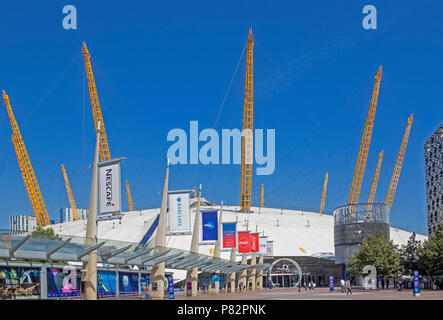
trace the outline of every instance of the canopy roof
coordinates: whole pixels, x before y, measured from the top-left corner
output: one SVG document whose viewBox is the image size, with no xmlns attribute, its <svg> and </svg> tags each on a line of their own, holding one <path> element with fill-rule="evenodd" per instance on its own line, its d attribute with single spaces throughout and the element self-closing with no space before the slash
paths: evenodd
<svg viewBox="0 0 443 320">
<path fill-rule="evenodd" d="M 243 265 L 227 260 L 174 248 L 158 247 L 151 245 L 141 245 L 137 243 L 72 236 L 58 235 L 51 239 L 37 237 L 29 233 L 21 234 L 14 234 L 7 231 L 0 231 L 0 258 L 8 259 L 19 258 L 17 259 L 80 262 L 87 262 L 89 253 L 97 250 L 97 262 L 114 265 L 133 265 L 141 267 L 151 267 L 163 262 L 167 268 L 173 269 L 190 270 L 195 267 L 205 272 L 212 272 L 229 273 L 252 268 L 259 270 L 269 269 L 270 264 Z"/>
</svg>

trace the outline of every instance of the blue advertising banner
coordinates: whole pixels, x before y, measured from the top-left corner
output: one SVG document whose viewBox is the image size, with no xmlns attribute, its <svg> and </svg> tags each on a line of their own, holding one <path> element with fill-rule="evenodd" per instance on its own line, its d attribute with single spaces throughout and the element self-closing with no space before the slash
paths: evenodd
<svg viewBox="0 0 443 320">
<path fill-rule="evenodd" d="M 205 211 L 201 213 L 202 215 L 202 240 L 205 241 L 214 241 L 218 240 L 218 211 Z"/>
<path fill-rule="evenodd" d="M 418 293 L 420 292 L 419 283 L 419 273 L 416 269 L 414 272 L 414 293 Z"/>
<path fill-rule="evenodd" d="M 334 291 L 334 277 L 332 276 L 331 275 L 329 280 L 330 290 L 331 292 Z"/>
<path fill-rule="evenodd" d="M 222 244 L 223 242 L 223 248 L 235 248 L 236 246 L 236 224 L 235 222 L 233 223 L 223 223 L 222 227 L 222 231 L 223 235 L 222 234 L 223 239 Z"/>
<path fill-rule="evenodd" d="M 168 278 L 168 285 L 169 299 L 174 299 L 174 289 L 173 276 L 170 275 L 166 278 Z"/>
</svg>

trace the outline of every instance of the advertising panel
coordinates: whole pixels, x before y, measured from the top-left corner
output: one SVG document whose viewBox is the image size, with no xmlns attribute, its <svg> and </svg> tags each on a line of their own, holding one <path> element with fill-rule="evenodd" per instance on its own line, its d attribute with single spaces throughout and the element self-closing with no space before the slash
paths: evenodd
<svg viewBox="0 0 443 320">
<path fill-rule="evenodd" d="M 259 252 L 259 233 L 250 233 L 250 252 Z"/>
<path fill-rule="evenodd" d="M 119 294 L 121 295 L 125 295 L 138 294 L 138 274 L 134 273 L 125 273 L 119 272 Z"/>
<path fill-rule="evenodd" d="M 169 218 L 169 232 L 173 233 L 178 232 L 190 231 L 191 225 L 190 219 L 189 200 L 189 193 L 178 193 L 174 194 L 168 194 L 169 208 L 168 216 Z"/>
<path fill-rule="evenodd" d="M 202 216 L 202 240 L 205 241 L 214 241 L 218 240 L 218 211 L 203 211 L 201 212 Z"/>
<path fill-rule="evenodd" d="M 15 267 L 0 267 L 0 299 L 12 299 L 31 298 L 35 298 L 35 299 L 40 297 L 40 285 L 39 270 L 35 268 Z"/>
<path fill-rule="evenodd" d="M 174 299 L 174 288 L 173 277 L 172 275 L 168 275 L 167 277 L 168 281 L 168 287 L 169 299 Z"/>
<path fill-rule="evenodd" d="M 116 274 L 115 272 L 107 271 L 100 271 L 100 269 L 97 273 L 97 287 L 98 295 L 101 296 L 112 296 L 116 294 Z"/>
<path fill-rule="evenodd" d="M 145 274 L 141 274 L 141 281 L 140 279 L 141 291 L 144 292 L 146 287 L 147 289 L 149 286 L 150 279 L 150 275 Z"/>
<path fill-rule="evenodd" d="M 121 212 L 121 186 L 120 165 L 120 161 L 116 162 L 112 162 L 108 164 L 99 164 L 98 170 L 99 188 L 99 214 L 117 212 Z"/>
<path fill-rule="evenodd" d="M 267 255 L 267 236 L 260 236 L 259 239 L 259 253 L 262 255 Z"/>
<path fill-rule="evenodd" d="M 223 223 L 222 226 L 223 248 L 235 248 L 237 244 L 236 243 L 236 223 Z"/>
<path fill-rule="evenodd" d="M 241 253 L 249 253 L 250 251 L 250 238 L 249 231 L 239 231 L 237 232 L 238 236 L 238 252 Z"/>
<path fill-rule="evenodd" d="M 61 297 L 65 297 L 80 296 L 80 292 L 81 276 L 80 272 L 77 273 L 76 283 L 74 285 L 70 278 L 64 273 L 62 269 L 58 268 L 47 268 L 47 294 L 48 298 Z M 63 284 L 65 277 L 68 280 Z"/>
</svg>

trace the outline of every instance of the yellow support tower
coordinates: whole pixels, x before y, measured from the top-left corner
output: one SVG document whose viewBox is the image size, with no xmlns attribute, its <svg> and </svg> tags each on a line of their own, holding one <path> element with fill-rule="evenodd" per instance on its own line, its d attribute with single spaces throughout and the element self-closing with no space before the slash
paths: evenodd
<svg viewBox="0 0 443 320">
<path fill-rule="evenodd" d="M 22 175 L 33 210 L 37 220 L 38 226 L 43 227 L 51 224 L 43 198 L 30 160 L 22 136 L 16 121 L 11 107 L 8 95 L 7 96 L 4 90 L 2 92 L 13 134 L 12 139 Z"/>
<path fill-rule="evenodd" d="M 398 183 L 400 175 L 405 154 L 411 128 L 413 119 L 413 115 L 412 113 L 408 120 L 407 126 L 404 135 L 396 161 L 393 173 L 391 177 L 390 183 L 388 189 L 385 200 L 385 205 L 387 205 L 390 212 L 393 201 Z"/>
<path fill-rule="evenodd" d="M 325 176 L 323 188 L 321 200 L 319 211 L 320 215 L 321 214 L 324 212 L 326 196 L 328 180 L 328 171 Z"/>
<path fill-rule="evenodd" d="M 80 219 L 78 213 L 78 211 L 74 198 L 69 182 L 67 174 L 65 168 L 63 164 L 61 164 L 61 168 L 62 170 L 66 188 L 69 200 L 73 215 L 73 220 L 76 221 Z"/>
<path fill-rule="evenodd" d="M 247 44 L 247 53 L 246 68 L 245 81 L 244 104 L 243 123 L 242 148 L 241 171 L 241 212 L 250 212 L 251 196 L 252 170 L 253 140 L 253 44 L 254 46 L 253 40 L 252 29 L 249 29 L 249 32 Z"/>
<path fill-rule="evenodd" d="M 383 150 L 382 150 L 379 155 L 379 157 L 376 168 L 373 178 L 369 195 L 368 197 L 367 204 L 372 204 L 374 201 L 376 190 L 378 183 L 379 176 L 383 157 Z M 369 209 L 368 206 L 367 209 Z"/>
<path fill-rule="evenodd" d="M 104 161 L 112 159 L 111 158 L 105 128 L 102 115 L 101 108 L 99 102 L 97 90 L 95 83 L 94 77 L 90 60 L 90 55 L 85 42 L 83 42 L 83 53 L 88 84 L 92 112 L 94 121 L 95 129 L 97 132 L 97 125 L 100 120 L 100 146 L 99 151 L 100 157 L 100 161 Z"/>
<path fill-rule="evenodd" d="M 260 202 L 259 207 L 262 208 L 264 207 L 264 187 L 262 183 L 261 187 L 260 200 Z"/>
<path fill-rule="evenodd" d="M 358 204 L 359 195 L 363 178 L 368 154 L 374 121 L 378 97 L 382 72 L 382 67 L 380 66 L 375 77 L 376 80 L 375 83 L 369 108 L 365 123 L 357 160 L 354 172 L 353 177 L 352 183 L 348 200 L 348 204 Z"/>
<path fill-rule="evenodd" d="M 131 194 L 128 181 L 126 181 L 126 186 L 128 202 L 129 211 L 134 211 L 134 208 Z"/>
</svg>

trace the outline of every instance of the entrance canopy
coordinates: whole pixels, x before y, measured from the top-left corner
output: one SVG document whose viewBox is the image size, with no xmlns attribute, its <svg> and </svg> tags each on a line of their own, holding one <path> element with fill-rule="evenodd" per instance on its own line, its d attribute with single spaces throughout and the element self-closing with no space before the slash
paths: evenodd
<svg viewBox="0 0 443 320">
<path fill-rule="evenodd" d="M 88 254 L 96 250 L 98 263 L 114 265 L 129 265 L 141 267 L 152 267 L 165 261 L 166 268 L 174 269 L 189 270 L 197 266 L 201 271 L 210 272 L 230 273 L 252 268 L 263 270 L 269 268 L 270 264 L 265 264 L 252 266 L 239 264 L 225 259 L 216 258 L 206 255 L 192 253 L 181 249 L 162 247 L 156 247 L 152 245 L 141 245 L 137 243 L 62 235 L 55 235 L 52 239 L 42 238 L 29 233 L 15 234 L 0 230 L 0 258 L 9 259 L 41 260 L 54 261 L 88 262 Z"/>
</svg>

